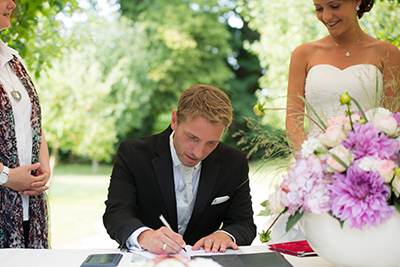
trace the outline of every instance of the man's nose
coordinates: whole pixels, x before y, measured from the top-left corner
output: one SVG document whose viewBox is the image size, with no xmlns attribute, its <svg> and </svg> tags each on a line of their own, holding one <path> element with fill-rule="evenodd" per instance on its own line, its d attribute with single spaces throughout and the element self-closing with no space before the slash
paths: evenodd
<svg viewBox="0 0 400 267">
<path fill-rule="evenodd" d="M 199 143 L 195 145 L 192 152 L 193 152 L 193 155 L 198 159 L 202 158 L 202 156 L 204 152 L 205 145 L 203 143 Z"/>
</svg>

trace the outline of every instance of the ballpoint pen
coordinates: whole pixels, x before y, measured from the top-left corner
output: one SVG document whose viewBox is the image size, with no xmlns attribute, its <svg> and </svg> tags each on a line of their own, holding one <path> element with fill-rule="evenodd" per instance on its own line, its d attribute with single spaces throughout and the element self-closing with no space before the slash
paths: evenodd
<svg viewBox="0 0 400 267">
<path fill-rule="evenodd" d="M 171 230 L 173 229 L 171 227 L 162 214 L 159 216 L 159 218 L 164 225 Z M 185 248 L 183 247 L 182 249 L 186 252 L 187 252 Z"/>
</svg>

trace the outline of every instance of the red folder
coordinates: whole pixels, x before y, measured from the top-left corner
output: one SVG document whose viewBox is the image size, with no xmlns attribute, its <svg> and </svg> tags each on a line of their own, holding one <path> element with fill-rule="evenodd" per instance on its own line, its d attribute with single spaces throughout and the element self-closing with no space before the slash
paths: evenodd
<svg viewBox="0 0 400 267">
<path fill-rule="evenodd" d="M 300 257 L 311 256 L 315 256 L 317 255 L 309 245 L 306 239 L 301 241 L 297 241 L 280 243 L 273 244 L 269 245 L 269 249 L 275 251 L 283 253 Z"/>
</svg>

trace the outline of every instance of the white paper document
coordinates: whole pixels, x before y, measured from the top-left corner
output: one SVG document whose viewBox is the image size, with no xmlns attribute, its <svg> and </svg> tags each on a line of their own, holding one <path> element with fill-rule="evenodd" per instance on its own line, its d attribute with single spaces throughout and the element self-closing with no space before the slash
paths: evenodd
<svg viewBox="0 0 400 267">
<path fill-rule="evenodd" d="M 228 255 L 235 254 L 242 254 L 243 252 L 239 250 L 227 249 L 227 251 L 225 252 L 212 253 L 212 252 L 207 253 L 202 249 L 194 251 L 190 245 L 185 245 L 186 252 L 182 249 L 180 253 L 176 254 L 172 254 L 169 256 L 177 256 L 183 259 L 184 260 L 190 260 L 192 256 L 210 256 L 220 254 Z M 161 255 L 154 254 L 146 250 L 138 251 L 132 251 L 131 249 L 132 257 L 132 262 L 145 261 L 151 260 Z"/>
</svg>

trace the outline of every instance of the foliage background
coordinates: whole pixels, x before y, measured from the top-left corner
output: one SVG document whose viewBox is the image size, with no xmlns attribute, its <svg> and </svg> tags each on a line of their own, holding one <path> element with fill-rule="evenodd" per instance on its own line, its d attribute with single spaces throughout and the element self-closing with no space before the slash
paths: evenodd
<svg viewBox="0 0 400 267">
<path fill-rule="evenodd" d="M 57 14 L 63 13 L 70 16 L 75 10 L 79 9 L 77 0 L 59 0 L 55 1 L 25 0 L 16 0 L 16 10 L 13 11 L 13 17 L 11 21 L 11 27 L 0 32 L 0 38 L 10 46 L 16 49 L 27 63 L 31 72 L 33 72 L 36 79 L 39 75 L 41 69 L 48 69 L 51 65 L 51 60 L 60 56 L 60 50 L 63 45 L 63 40 L 62 32 L 57 30 L 60 28 L 61 22 L 56 19 Z"/>
<path fill-rule="evenodd" d="M 312 1 L 204 0 L 99 0 L 61 0 L 55 1 L 17 0 L 18 15 L 13 18 L 11 28 L 1 32 L 1 38 L 11 46 L 17 49 L 28 64 L 29 71 L 34 75 L 42 105 L 44 127 L 53 158 L 99 161 L 112 162 L 117 146 L 121 140 L 154 133 L 163 129 L 169 124 L 170 114 L 181 92 L 190 85 L 204 83 L 219 87 L 229 93 L 235 112 L 235 119 L 229 131 L 224 137 L 225 142 L 245 149 L 256 158 L 280 154 L 287 147 L 284 135 L 284 113 L 275 112 L 261 119 L 255 117 L 251 109 L 257 101 L 266 102 L 273 107 L 285 107 L 285 100 L 288 68 L 291 51 L 302 43 L 311 41 L 326 35 L 327 31 L 315 16 Z M 400 16 L 399 1 L 383 0 L 377 2 L 371 12 L 364 15 L 361 21 L 364 29 L 370 34 L 399 45 L 400 30 L 394 22 Z M 254 127 L 271 137 L 260 141 Z"/>
</svg>

